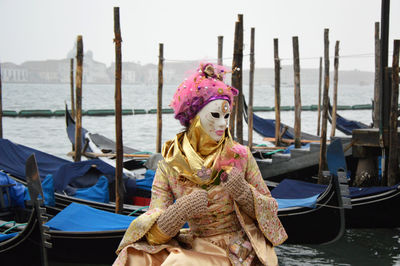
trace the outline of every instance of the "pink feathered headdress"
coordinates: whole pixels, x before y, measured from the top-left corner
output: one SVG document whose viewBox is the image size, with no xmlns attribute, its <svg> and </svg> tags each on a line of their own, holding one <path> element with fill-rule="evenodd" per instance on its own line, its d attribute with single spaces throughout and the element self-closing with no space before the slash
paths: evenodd
<svg viewBox="0 0 400 266">
<path fill-rule="evenodd" d="M 190 122 L 205 105 L 214 100 L 220 99 L 227 100 L 230 104 L 231 109 L 233 104 L 233 98 L 239 93 L 236 89 L 224 83 L 223 81 L 225 74 L 229 72 L 229 69 L 222 66 L 209 63 L 202 63 L 195 73 L 185 79 L 183 83 L 181 83 L 174 95 L 170 105 L 173 109 L 175 114 L 175 118 L 178 119 L 183 126 L 189 126 Z"/>
</svg>

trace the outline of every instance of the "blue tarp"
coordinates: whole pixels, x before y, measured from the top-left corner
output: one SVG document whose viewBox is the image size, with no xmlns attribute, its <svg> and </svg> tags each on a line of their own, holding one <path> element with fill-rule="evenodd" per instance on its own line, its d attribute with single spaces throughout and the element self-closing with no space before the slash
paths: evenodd
<svg viewBox="0 0 400 266">
<path fill-rule="evenodd" d="M 278 186 L 271 190 L 271 193 L 274 198 L 291 199 L 296 199 L 307 198 L 312 197 L 318 194 L 318 195 L 326 190 L 326 186 L 324 185 L 315 184 L 296 180 L 290 179 L 285 179 L 277 185 Z"/>
<path fill-rule="evenodd" d="M 115 172 L 115 168 L 99 159 L 94 159 L 78 162 L 69 162 L 60 166 L 54 174 L 53 176 L 54 180 L 54 185 L 55 191 L 60 192 L 66 189 L 68 185 L 73 182 L 77 183 L 78 181 L 77 187 L 87 187 L 92 185 L 97 182 L 99 176 L 97 175 L 91 178 L 79 179 L 80 177 L 84 176 L 93 168 L 95 168 L 97 172 L 109 178 L 109 182 L 114 181 Z M 41 170 L 39 167 L 39 171 Z"/>
<path fill-rule="evenodd" d="M 0 168 L 6 172 L 21 179 L 26 180 L 25 173 L 25 166 L 27 158 L 34 153 L 35 155 L 40 173 L 40 176 L 42 180 L 49 174 L 53 174 L 53 176 L 60 166 L 69 163 L 69 161 L 22 145 L 16 144 L 6 139 L 0 139 Z"/>
<path fill-rule="evenodd" d="M 278 209 L 282 209 L 292 207 L 304 207 L 315 208 L 316 206 L 316 202 L 319 195 L 320 194 L 316 194 L 315 196 L 308 197 L 308 198 L 288 199 L 275 198 L 278 204 Z"/>
<path fill-rule="evenodd" d="M 83 232 L 90 231 L 97 231 L 120 230 L 127 229 L 131 222 L 137 217 L 117 214 L 105 211 L 100 210 L 84 205 L 76 203 L 72 203 L 64 209 L 50 220 L 50 221 L 45 224 L 54 230 L 65 231 L 79 231 Z"/>
<path fill-rule="evenodd" d="M 139 188 L 146 190 L 151 191 L 152 185 L 154 179 L 155 171 L 153 170 L 148 169 L 145 174 L 145 178 L 144 179 L 140 179 L 136 180 L 136 186 Z"/>
<path fill-rule="evenodd" d="M 83 199 L 96 201 L 98 202 L 109 203 L 109 191 L 108 180 L 105 176 L 101 176 L 98 181 L 94 186 L 87 188 L 77 189 L 75 194 L 72 196 Z"/>
<path fill-rule="evenodd" d="M 277 187 L 271 190 L 271 193 L 274 198 L 289 199 L 295 199 L 312 197 L 325 191 L 327 187 L 326 185 L 315 184 L 302 181 L 295 180 L 289 179 L 284 179 Z M 399 184 L 389 187 L 365 187 L 361 188 L 355 187 L 349 187 L 350 197 L 353 198 L 371 195 L 395 189 L 400 185 Z"/>
<path fill-rule="evenodd" d="M 46 176 L 46 177 L 42 182 L 41 184 L 44 197 L 45 198 L 44 203 L 47 206 L 55 206 L 54 186 L 54 184 L 53 179 L 51 174 L 50 174 Z M 29 192 L 27 187 L 25 187 L 25 200 L 30 200 L 30 197 Z M 39 193 L 39 198 L 41 198 L 41 196 Z"/>
<path fill-rule="evenodd" d="M 4 197 L 5 202 L 6 206 L 18 206 L 23 207 L 25 206 L 24 202 L 24 198 L 25 188 L 22 184 L 18 183 L 6 174 L 2 172 L 0 172 L 0 185 L 14 184 L 14 186 L 9 187 L 3 189 Z M 5 191 L 5 189 L 9 190 L 11 205 L 8 201 L 7 195 Z"/>
<path fill-rule="evenodd" d="M 25 173 L 25 166 L 27 158 L 33 154 L 35 155 L 40 175 L 42 182 L 49 174 L 53 176 L 54 182 L 54 188 L 56 192 L 61 192 L 65 191 L 68 195 L 72 195 L 76 193 L 76 188 L 85 188 L 90 187 L 96 184 L 100 176 L 104 176 L 108 178 L 109 182 L 113 181 L 115 177 L 115 168 L 99 159 L 87 160 L 79 162 L 72 162 L 22 145 L 16 144 L 6 139 L 0 139 L 0 169 L 16 177 L 26 180 Z M 130 179 L 130 182 L 125 184 L 127 187 L 127 191 L 135 191 L 135 182 Z"/>
<path fill-rule="evenodd" d="M 18 232 L 13 232 L 15 233 L 4 234 L 0 234 L 0 242 L 7 240 L 16 236 L 17 234 L 18 236 Z"/>
<path fill-rule="evenodd" d="M 360 122 L 352 120 L 348 120 L 344 118 L 339 115 L 337 115 L 336 120 L 336 128 L 342 132 L 347 135 L 352 135 L 352 131 L 355 129 L 360 129 L 369 128 L 368 126 Z"/>
</svg>

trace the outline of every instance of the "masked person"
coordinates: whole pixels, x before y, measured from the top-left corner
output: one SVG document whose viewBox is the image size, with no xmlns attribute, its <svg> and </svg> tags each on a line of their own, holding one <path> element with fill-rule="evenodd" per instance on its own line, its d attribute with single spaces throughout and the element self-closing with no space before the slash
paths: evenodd
<svg viewBox="0 0 400 266">
<path fill-rule="evenodd" d="M 118 257 L 113 265 L 265 265 L 277 265 L 278 261 L 273 247 L 282 243 L 287 239 L 287 235 L 277 216 L 277 205 L 263 180 L 256 162 L 248 148 L 237 143 L 232 138 L 227 127 L 234 97 L 239 92 L 222 81 L 227 71 L 224 67 L 207 63 L 200 65 L 199 69 L 179 86 L 170 105 L 174 110 L 175 116 L 186 129 L 164 144 L 162 151 L 163 160 L 159 162 L 152 187 L 152 197 L 149 210 L 135 219 L 127 230 L 117 250 Z M 181 228 L 188 222 L 189 228 Z"/>
</svg>

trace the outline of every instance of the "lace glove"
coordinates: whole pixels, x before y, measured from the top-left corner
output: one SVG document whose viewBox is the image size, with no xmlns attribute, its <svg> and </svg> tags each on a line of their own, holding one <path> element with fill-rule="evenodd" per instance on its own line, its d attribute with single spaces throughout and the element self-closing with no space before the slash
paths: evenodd
<svg viewBox="0 0 400 266">
<path fill-rule="evenodd" d="M 175 203 L 169 206 L 165 212 L 161 214 L 157 221 L 157 225 L 162 232 L 171 237 L 174 237 L 188 220 L 194 217 L 204 213 L 207 211 L 208 200 L 207 195 L 207 191 L 203 190 L 198 190 L 178 199 L 177 199 Z"/>
<path fill-rule="evenodd" d="M 222 184 L 231 196 L 241 207 L 245 212 L 253 218 L 255 218 L 255 214 L 254 201 L 251 189 L 248 184 L 244 178 L 244 173 L 237 168 L 233 167 L 229 173 L 224 172 L 221 177 Z"/>
</svg>

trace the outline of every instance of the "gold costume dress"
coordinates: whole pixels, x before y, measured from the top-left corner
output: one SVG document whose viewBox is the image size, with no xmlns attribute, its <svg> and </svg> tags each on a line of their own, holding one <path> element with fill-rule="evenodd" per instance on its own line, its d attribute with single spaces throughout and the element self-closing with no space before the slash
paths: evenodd
<svg viewBox="0 0 400 266">
<path fill-rule="evenodd" d="M 233 141 L 227 129 L 218 143 L 209 137 L 202 127 L 198 118 L 195 118 L 187 132 L 177 134 L 174 140 L 167 141 L 164 145 L 162 153 L 164 160 L 160 161 L 153 181 L 151 203 L 148 211 L 134 220 L 127 230 L 117 250 L 118 257 L 113 265 L 255 265 L 259 264 L 268 265 L 277 265 L 278 261 L 273 246 L 281 244 L 287 239 L 287 235 L 277 216 L 277 205 L 263 180 L 256 162 L 248 148 Z M 175 200 L 192 192 L 205 188 L 208 192 L 208 203 L 207 212 L 188 221 L 189 229 L 181 229 L 179 234 L 171 239 L 160 230 L 156 223 L 158 218 Z M 220 173 L 233 166 L 241 169 L 253 195 L 254 205 L 254 213 L 246 213 L 241 207 L 228 193 L 220 182 Z"/>
</svg>

